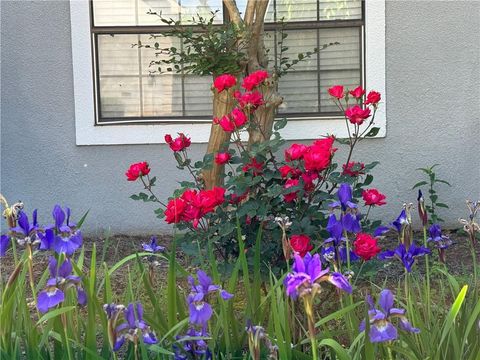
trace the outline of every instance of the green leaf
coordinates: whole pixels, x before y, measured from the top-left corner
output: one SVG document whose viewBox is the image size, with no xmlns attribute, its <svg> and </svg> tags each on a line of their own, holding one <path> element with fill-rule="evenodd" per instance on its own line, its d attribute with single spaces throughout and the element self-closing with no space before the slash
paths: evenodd
<svg viewBox="0 0 480 360">
<path fill-rule="evenodd" d="M 422 186 L 427 185 L 427 182 L 425 181 L 421 181 L 417 183 L 412 187 L 412 190 L 418 187 Z"/>
<path fill-rule="evenodd" d="M 364 136 L 366 137 L 372 137 L 376 136 L 379 132 L 380 128 L 378 127 L 375 127 L 371 128 L 369 132 Z"/>
<path fill-rule="evenodd" d="M 438 345 L 438 349 L 441 349 L 442 345 L 448 334 L 455 324 L 455 320 L 465 299 L 466 294 L 468 289 L 468 285 L 464 285 L 462 289 L 458 295 L 449 312 L 446 318 L 444 323 L 443 328 L 441 339 Z"/>
<path fill-rule="evenodd" d="M 283 119 L 275 121 L 274 126 L 274 130 L 278 131 L 278 130 L 282 129 L 286 126 L 288 122 L 287 118 L 283 118 Z"/>
<path fill-rule="evenodd" d="M 68 312 L 73 310 L 77 307 L 75 306 L 66 306 L 68 307 L 64 307 L 50 311 L 45 314 L 37 321 L 36 326 L 38 326 L 42 324 L 42 323 L 54 318 L 60 315 Z"/>
<path fill-rule="evenodd" d="M 446 204 L 442 203 L 436 203 L 436 206 L 442 208 L 448 208 L 450 207 Z"/>
<path fill-rule="evenodd" d="M 351 358 L 346 350 L 339 343 L 332 339 L 324 339 L 317 345 L 322 346 L 327 346 L 331 348 L 335 351 L 335 353 L 340 360 L 351 360 Z"/>
</svg>

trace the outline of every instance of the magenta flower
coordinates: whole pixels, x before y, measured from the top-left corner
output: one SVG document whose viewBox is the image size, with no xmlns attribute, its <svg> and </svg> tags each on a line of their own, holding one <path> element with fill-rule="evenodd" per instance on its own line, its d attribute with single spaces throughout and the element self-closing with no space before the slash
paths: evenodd
<svg viewBox="0 0 480 360">
<path fill-rule="evenodd" d="M 408 332 L 419 333 L 420 330 L 412 326 L 405 316 L 405 309 L 393 308 L 394 302 L 394 297 L 391 291 L 387 289 L 381 291 L 378 303 L 380 309 L 376 308 L 373 300 L 369 294 L 366 299 L 369 306 L 368 316 L 370 324 L 369 337 L 372 343 L 392 341 L 398 338 L 397 328 L 393 325 L 392 320 L 398 318 L 399 322 L 398 324 L 401 329 Z M 365 331 L 366 327 L 366 323 L 364 319 L 359 328 L 360 331 Z"/>
</svg>

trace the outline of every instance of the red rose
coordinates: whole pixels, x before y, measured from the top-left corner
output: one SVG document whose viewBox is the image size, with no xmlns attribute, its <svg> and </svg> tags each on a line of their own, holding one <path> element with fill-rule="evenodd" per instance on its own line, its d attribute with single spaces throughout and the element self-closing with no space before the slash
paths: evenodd
<svg viewBox="0 0 480 360">
<path fill-rule="evenodd" d="M 318 178 L 318 174 L 314 172 L 307 172 L 300 175 L 304 183 L 304 187 L 305 191 L 310 191 L 314 189 L 315 187 L 313 182 Z"/>
<path fill-rule="evenodd" d="M 360 86 L 359 86 L 353 90 L 349 91 L 349 94 L 353 96 L 354 98 L 358 99 L 362 98 L 366 91 Z"/>
<path fill-rule="evenodd" d="M 234 122 L 236 127 L 239 128 L 245 124 L 247 122 L 247 118 L 245 114 L 242 110 L 238 108 L 234 108 L 231 113 L 230 117 L 232 118 Z"/>
<path fill-rule="evenodd" d="M 329 137 L 321 140 L 316 140 L 313 145 L 309 146 L 306 152 L 303 157 L 304 161 L 305 169 L 308 171 L 322 171 L 327 168 L 330 164 L 332 155 L 337 150 L 331 146 L 333 146 L 334 139 L 333 137 Z"/>
<path fill-rule="evenodd" d="M 297 179 L 289 179 L 285 181 L 284 189 L 288 189 L 299 185 L 299 180 Z M 291 192 L 283 195 L 286 202 L 290 202 L 294 201 L 297 197 L 298 189 L 297 191 Z"/>
<path fill-rule="evenodd" d="M 216 124 L 220 125 L 224 131 L 229 132 L 233 132 L 235 129 L 235 124 L 231 121 L 229 117 L 225 115 L 219 120 L 218 118 L 214 118 L 213 122 Z"/>
<path fill-rule="evenodd" d="M 147 162 L 141 162 L 137 163 L 131 164 L 129 168 L 125 174 L 127 176 L 127 180 L 130 181 L 135 181 L 140 177 L 149 174 L 150 170 L 149 166 Z"/>
<path fill-rule="evenodd" d="M 293 168 L 288 165 L 284 165 L 279 168 L 279 172 L 280 172 L 282 178 L 287 178 L 289 174 L 293 178 L 297 178 L 300 174 L 301 176 L 301 171 L 298 169 Z"/>
<path fill-rule="evenodd" d="M 328 92 L 331 96 L 336 98 L 339 99 L 343 98 L 345 94 L 344 93 L 344 87 L 340 85 L 336 85 L 328 89 Z"/>
<path fill-rule="evenodd" d="M 237 78 L 232 75 L 228 74 L 224 74 L 215 78 L 213 85 L 217 90 L 218 92 L 219 93 L 225 89 L 231 88 L 232 87 L 236 85 Z"/>
<path fill-rule="evenodd" d="M 378 246 L 376 239 L 370 235 L 365 233 L 358 233 L 355 240 L 353 244 L 354 246 L 354 253 L 365 261 L 369 260 L 376 256 L 381 250 Z"/>
<path fill-rule="evenodd" d="M 167 144 L 169 144 L 170 148 L 175 152 L 181 151 L 187 148 L 191 145 L 191 141 L 189 137 L 188 139 L 183 133 L 179 133 L 177 138 L 173 140 L 170 134 L 165 135 L 165 140 Z"/>
<path fill-rule="evenodd" d="M 290 244 L 294 252 L 298 253 L 301 257 L 305 256 L 307 252 L 311 251 L 313 248 L 312 244 L 310 242 L 311 240 L 309 236 L 305 235 L 292 235 L 290 238 Z"/>
<path fill-rule="evenodd" d="M 364 173 L 363 171 L 365 167 L 364 163 L 358 162 L 352 162 L 354 161 L 342 165 L 343 169 L 342 175 L 347 175 L 352 177 L 356 177 Z"/>
<path fill-rule="evenodd" d="M 345 115 L 349 120 L 352 124 L 356 124 L 361 125 L 364 121 L 366 119 L 369 117 L 371 112 L 369 108 L 363 109 L 360 106 L 356 105 L 355 106 L 347 108 L 345 111 Z"/>
<path fill-rule="evenodd" d="M 243 79 L 242 86 L 245 89 L 249 91 L 256 87 L 260 84 L 266 79 L 268 78 L 268 72 L 263 70 L 259 70 L 250 74 L 246 77 Z"/>
<path fill-rule="evenodd" d="M 366 105 L 370 104 L 373 105 L 377 105 L 378 103 L 381 99 L 381 94 L 378 92 L 374 91 L 370 91 L 367 96 L 367 98 L 365 102 Z"/>
<path fill-rule="evenodd" d="M 307 151 L 307 146 L 303 144 L 299 144 L 293 143 L 289 148 L 285 150 L 285 160 L 287 161 L 291 161 L 301 159 L 306 151 Z"/>
<path fill-rule="evenodd" d="M 234 96 L 238 102 L 241 108 L 246 108 L 250 110 L 254 110 L 260 106 L 264 104 L 264 102 L 263 95 L 259 92 L 257 91 L 241 93 L 239 91 L 235 91 Z"/>
<path fill-rule="evenodd" d="M 231 155 L 227 152 L 222 152 L 224 153 L 217 153 L 217 155 L 215 157 L 215 163 L 219 164 L 220 165 L 226 164 L 231 159 Z"/>
<path fill-rule="evenodd" d="M 378 191 L 377 189 L 367 189 L 362 192 L 362 196 L 365 202 L 365 205 L 374 206 L 381 206 L 386 204 L 385 200 L 386 196 Z"/>
<path fill-rule="evenodd" d="M 181 221 L 182 220 L 182 216 L 185 209 L 185 202 L 181 199 L 176 198 L 178 199 L 173 199 L 168 202 L 165 212 L 164 211 L 166 222 L 170 224 L 173 223 L 177 223 Z"/>
<path fill-rule="evenodd" d="M 258 161 L 254 158 L 252 158 L 250 162 L 241 168 L 243 172 L 249 172 L 247 171 L 252 170 L 254 176 L 256 176 L 262 173 L 263 171 L 263 167 L 264 163 L 262 162 L 256 162 Z"/>
</svg>

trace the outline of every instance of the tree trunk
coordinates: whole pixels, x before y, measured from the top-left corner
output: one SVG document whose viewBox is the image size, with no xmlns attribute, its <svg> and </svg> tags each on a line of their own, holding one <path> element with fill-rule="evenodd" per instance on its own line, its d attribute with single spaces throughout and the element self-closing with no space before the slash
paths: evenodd
<svg viewBox="0 0 480 360">
<path fill-rule="evenodd" d="M 219 93 L 213 88 L 213 117 L 219 119 L 228 114 L 233 110 L 234 104 L 234 100 L 233 93 L 236 88 L 230 88 Z M 212 123 L 207 150 L 207 154 L 211 153 L 215 156 L 219 151 L 223 150 L 228 151 L 228 143 L 232 134 L 224 131 L 219 125 Z M 203 179 L 206 189 L 210 189 L 216 186 L 221 186 L 223 183 L 224 165 L 218 165 L 213 161 L 212 169 L 203 171 Z"/>
</svg>

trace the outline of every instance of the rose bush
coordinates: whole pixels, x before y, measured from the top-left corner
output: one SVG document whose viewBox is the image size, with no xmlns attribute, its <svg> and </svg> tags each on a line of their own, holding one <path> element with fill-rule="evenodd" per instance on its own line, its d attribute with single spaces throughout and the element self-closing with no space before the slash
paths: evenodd
<svg viewBox="0 0 480 360">
<path fill-rule="evenodd" d="M 260 106 L 269 106 L 269 97 L 264 97 L 270 85 L 268 72 L 261 70 L 252 73 L 240 81 L 230 74 L 224 74 L 215 78 L 213 86 L 219 93 L 240 83 L 242 89 L 234 92 L 235 105 L 232 111 L 220 119 L 216 118 L 212 122 L 231 135 L 231 141 L 223 147 L 222 152 L 207 155 L 200 161 L 193 161 L 187 151 L 191 139 L 181 133 L 175 140 L 170 135 L 165 138 L 173 152 L 179 168 L 188 170 L 194 181 L 183 181 L 171 199 L 155 211 L 158 217 L 165 216 L 167 223 L 173 223 L 184 233 L 182 247 L 189 254 L 195 254 L 209 238 L 215 245 L 220 259 L 227 263 L 238 256 L 238 245 L 235 240 L 235 223 L 239 223 L 247 239 L 246 248 L 248 257 L 259 226 L 263 229 L 262 255 L 274 266 L 283 266 L 282 230 L 273 222 L 273 217 L 289 217 L 291 225 L 285 234 L 288 238 L 300 234 L 311 239 L 311 244 L 294 238 L 290 242 L 292 250 L 302 254 L 312 246 L 320 246 L 329 235 L 327 225 L 330 210 L 329 205 L 335 198 L 339 184 L 348 184 L 352 192 L 351 203 L 357 205 L 356 216 L 368 232 L 377 226 L 380 222 L 369 220 L 359 207 L 362 193 L 367 207 L 384 205 L 385 197 L 374 189 L 368 190 L 364 189 L 373 182 L 373 177 L 370 173 L 378 162 L 366 164 L 352 159 L 354 147 L 364 137 L 375 133 L 374 120 L 380 97 L 378 93 L 370 91 L 365 99 L 366 91 L 360 86 L 349 91 L 340 85 L 331 87 L 328 91 L 337 106 L 353 129 L 349 139 L 338 139 L 331 135 L 323 137 L 306 144 L 302 143 L 286 144 L 279 133 L 286 124 L 286 119 L 276 121 L 271 139 L 261 143 L 247 144 L 242 141 L 242 134 L 258 128 L 254 114 Z M 205 189 L 201 173 L 211 167 L 213 162 L 226 166 L 223 189 Z M 147 193 L 143 192 L 132 197 L 146 201 L 159 201 L 152 191 L 156 182 L 144 181 Z M 347 157 L 346 163 L 337 163 L 336 158 L 338 153 Z M 348 231 L 351 237 L 355 237 L 355 232 Z M 346 144 L 349 152 L 344 151 Z"/>
</svg>

